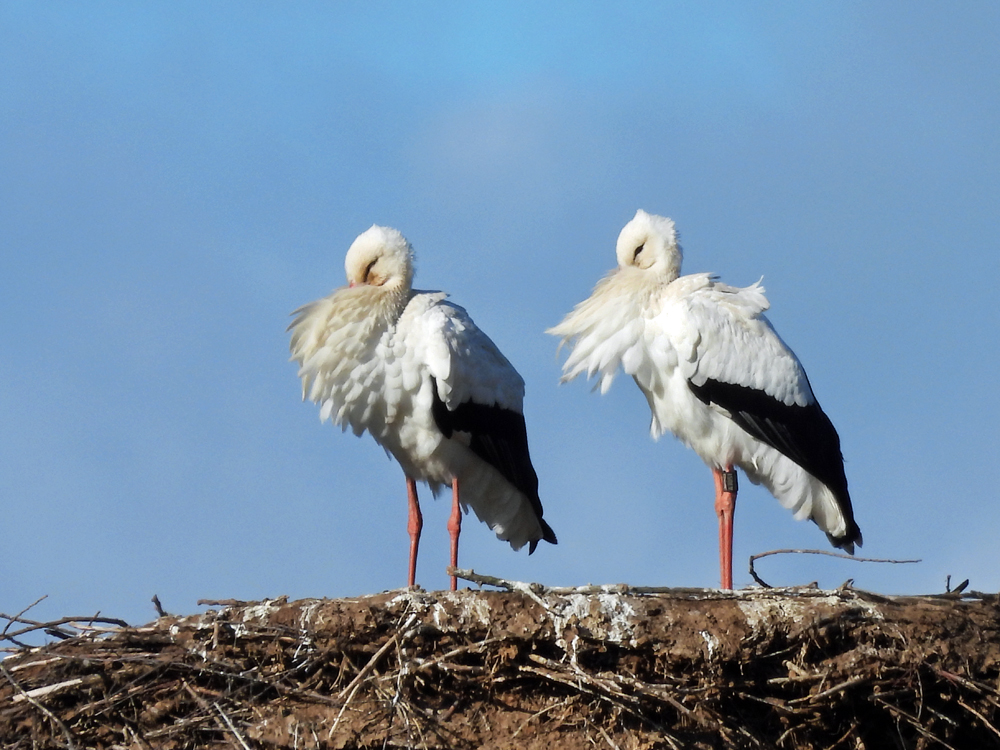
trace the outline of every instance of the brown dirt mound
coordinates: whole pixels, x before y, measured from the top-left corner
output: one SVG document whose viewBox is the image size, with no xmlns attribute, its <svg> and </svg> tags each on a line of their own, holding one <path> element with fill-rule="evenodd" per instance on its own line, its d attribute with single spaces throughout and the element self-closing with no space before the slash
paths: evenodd
<svg viewBox="0 0 1000 750">
<path fill-rule="evenodd" d="M 353 599 L 216 603 L 222 607 L 188 617 L 165 616 L 144 627 L 93 629 L 79 622 L 74 636 L 40 648 L 20 648 L 0 664 L 0 745 L 6 748 L 83 747 L 106 748 L 512 748 L 812 748 L 1000 748 L 1000 612 L 997 595 L 969 594 L 934 597 L 884 597 L 853 590 L 674 590 L 644 594 L 622 587 L 559 591 L 521 584 L 512 591 L 431 592 L 403 590 Z M 66 624 L 52 625 L 54 635 L 66 636 Z M 15 634 L 10 622 L 3 635 L 9 642 Z"/>
</svg>

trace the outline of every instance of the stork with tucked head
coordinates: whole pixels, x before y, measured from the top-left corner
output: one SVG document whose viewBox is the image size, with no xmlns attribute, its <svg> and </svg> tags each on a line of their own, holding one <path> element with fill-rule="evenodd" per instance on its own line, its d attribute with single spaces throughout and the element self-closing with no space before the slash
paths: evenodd
<svg viewBox="0 0 1000 750">
<path fill-rule="evenodd" d="M 732 588 L 732 534 L 737 485 L 734 467 L 741 467 L 752 483 L 764 485 L 798 519 L 811 518 L 826 534 L 833 545 L 852 553 L 863 537 L 853 515 L 838 434 L 814 396 L 804 369 L 762 313 L 770 306 L 759 282 L 747 288 L 727 286 L 708 273 L 680 276 L 682 253 L 672 220 L 641 211 L 621 230 L 616 247 L 618 266 L 596 285 L 592 295 L 549 331 L 573 347 L 563 367 L 563 383 L 581 375 L 598 376 L 602 393 L 608 390 L 619 368 L 633 377 L 649 404 L 652 413 L 651 432 L 655 439 L 668 430 L 694 450 L 712 468 L 716 489 L 716 509 L 720 526 L 720 563 L 722 588 Z"/>
<path fill-rule="evenodd" d="M 448 526 L 451 537 L 451 565 L 456 567 L 462 510 L 471 506 L 478 517 L 516 550 L 527 544 L 531 553 L 541 539 L 556 544 L 556 536 L 543 518 L 537 476 L 530 459 L 522 407 L 525 383 L 510 363 L 461 307 L 446 300 L 446 293 L 412 290 L 413 250 L 396 229 L 374 225 L 352 243 L 345 260 L 348 285 L 295 311 L 291 326 L 291 359 L 298 363 L 304 398 L 320 404 L 320 417 L 360 435 L 366 431 L 400 463 L 407 481 L 410 544 L 408 585 L 413 586 L 422 522 L 415 482 L 426 481 L 436 495 L 444 484 L 452 487 L 453 504 Z"/>
</svg>

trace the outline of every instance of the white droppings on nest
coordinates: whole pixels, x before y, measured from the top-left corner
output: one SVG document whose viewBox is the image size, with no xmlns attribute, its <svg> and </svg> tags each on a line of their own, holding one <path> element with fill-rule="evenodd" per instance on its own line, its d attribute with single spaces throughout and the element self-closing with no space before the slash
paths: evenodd
<svg viewBox="0 0 1000 750">
<path fill-rule="evenodd" d="M 491 607 L 485 599 L 479 596 L 470 596 L 463 592 L 449 592 L 440 592 L 440 599 L 434 600 L 434 617 L 435 623 L 440 629 L 444 629 L 442 622 L 451 621 L 451 628 L 454 629 L 456 624 L 460 626 L 465 626 L 473 624 L 484 626 L 490 625 L 492 618 Z M 452 605 L 450 612 L 443 604 L 442 599 L 448 602 Z"/>
<path fill-rule="evenodd" d="M 435 602 L 432 608 L 432 617 L 435 625 L 440 631 L 442 628 L 442 619 L 447 613 L 445 609 L 440 602 Z"/>
<path fill-rule="evenodd" d="M 737 599 L 736 603 L 743 614 L 750 629 L 756 631 L 766 627 L 777 619 L 787 619 L 797 623 L 801 622 L 807 613 L 803 606 L 803 602 L 779 599 L 767 600 L 756 599 L 750 600 Z M 815 604 L 816 600 L 811 598 L 810 605 Z"/>
<path fill-rule="evenodd" d="M 551 618 L 558 637 L 573 620 L 582 624 L 594 637 L 634 646 L 636 642 L 634 636 L 634 620 L 636 613 L 632 606 L 618 593 L 602 593 L 597 595 L 587 594 L 570 594 L 558 598 L 557 602 L 552 602 L 552 596 L 545 608 Z M 592 605 L 595 599 L 599 604 L 598 612 L 593 611 Z"/>
<path fill-rule="evenodd" d="M 492 621 L 490 603 L 478 596 L 469 596 L 464 592 L 438 592 L 431 594 L 424 592 L 406 590 L 399 593 L 387 603 L 388 607 L 402 606 L 421 615 L 430 614 L 435 626 L 441 631 L 454 631 L 472 623 L 488 627 Z M 446 607 L 446 603 L 452 606 Z"/>
<path fill-rule="evenodd" d="M 325 600 L 319 599 L 311 599 L 304 602 L 300 608 L 299 621 L 299 628 L 304 631 L 317 628 L 322 625 L 322 606 Z M 320 618 L 316 618 L 317 613 L 320 613 Z"/>
<path fill-rule="evenodd" d="M 177 617 L 174 623 L 169 626 L 169 630 L 170 634 L 175 636 L 180 632 L 181 628 L 188 627 L 192 627 L 197 630 L 211 629 L 215 627 L 216 618 L 218 613 L 214 610 L 209 610 L 200 614 Z"/>
<path fill-rule="evenodd" d="M 636 613 L 632 606 L 620 594 L 599 594 L 598 599 L 601 603 L 603 612 L 609 617 L 609 628 L 607 637 L 614 642 L 625 642 L 627 638 L 629 645 L 634 646 L 635 642 L 633 627 L 634 620 Z"/>
<path fill-rule="evenodd" d="M 705 642 L 707 647 L 709 660 L 713 659 L 716 651 L 720 644 L 719 640 L 710 632 L 703 630 L 699 632 Z"/>
<path fill-rule="evenodd" d="M 492 620 L 491 607 L 485 598 L 478 596 L 467 596 L 460 593 L 448 592 L 444 595 L 458 605 L 458 612 L 459 622 L 464 625 L 474 623 L 481 625 L 489 625 Z"/>
<path fill-rule="evenodd" d="M 756 631 L 771 627 L 776 620 L 789 620 L 799 623 L 806 619 L 814 619 L 817 605 L 821 604 L 829 606 L 831 610 L 843 611 L 845 607 L 862 612 L 867 619 L 882 620 L 883 615 L 873 603 L 858 599 L 846 602 L 843 597 L 831 592 L 830 596 L 804 599 L 789 598 L 785 596 L 735 599 L 751 630 Z"/>
<path fill-rule="evenodd" d="M 418 590 L 411 590 L 403 589 L 385 604 L 387 608 L 392 609 L 396 607 L 400 607 L 405 611 L 424 613 L 435 608 L 435 606 L 439 606 L 436 599 L 425 592 Z M 435 623 L 438 624 L 438 618 L 435 614 Z"/>
<path fill-rule="evenodd" d="M 882 611 L 878 608 L 874 602 L 859 599 L 852 602 L 853 609 L 863 611 L 868 618 L 881 621 L 885 619 Z"/>
<path fill-rule="evenodd" d="M 286 599 L 270 600 L 266 599 L 258 603 L 251 605 L 245 606 L 239 609 L 244 623 L 255 621 L 263 621 L 279 609 L 279 605 L 286 604 Z"/>
<path fill-rule="evenodd" d="M 413 601 L 412 592 L 407 590 L 403 590 L 386 603 L 386 608 L 391 608 L 402 603 L 410 603 Z"/>
</svg>

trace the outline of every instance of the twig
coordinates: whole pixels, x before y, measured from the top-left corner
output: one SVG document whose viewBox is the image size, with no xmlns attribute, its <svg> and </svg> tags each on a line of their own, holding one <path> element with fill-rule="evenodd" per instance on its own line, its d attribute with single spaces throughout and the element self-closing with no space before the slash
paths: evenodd
<svg viewBox="0 0 1000 750">
<path fill-rule="evenodd" d="M 754 566 L 755 561 L 764 557 L 779 554 L 810 554 L 823 555 L 851 560 L 857 562 L 867 562 L 897 564 L 909 564 L 923 562 L 919 559 L 905 560 L 870 558 L 857 557 L 843 553 L 832 552 L 827 550 L 807 549 L 779 549 L 751 555 L 749 559 L 749 571 L 754 580 L 760 585 L 766 588 L 773 588 L 759 577 L 756 573 Z"/>
<path fill-rule="evenodd" d="M 492 576 L 477 574 L 474 570 L 457 568 L 449 566 L 445 569 L 447 574 L 481 586 L 486 585 L 526 594 L 533 597 L 540 595 L 607 594 L 636 595 L 666 594 L 677 596 L 696 596 L 717 599 L 726 599 L 739 598 L 742 592 L 714 589 L 682 587 L 636 586 L 625 584 L 595 584 L 571 587 L 551 587 L 538 583 L 529 583 L 509 580 Z"/>
<path fill-rule="evenodd" d="M 995 734 L 1000 736 L 1000 731 L 983 716 L 984 715 L 961 699 L 960 698 L 957 703 L 978 718 L 979 718 L 981 722 Z"/>
<path fill-rule="evenodd" d="M 826 750 L 833 750 L 847 739 L 852 734 L 857 730 L 859 724 L 855 723 L 844 734 L 831 745 Z"/>
<path fill-rule="evenodd" d="M 949 725 L 955 729 L 959 729 L 960 725 L 955 719 L 929 706 L 925 706 L 921 708 L 932 714 L 942 721 Z M 918 714 L 917 719 L 920 720 L 921 718 Z"/>
<path fill-rule="evenodd" d="M 471 652 L 479 652 L 484 651 L 485 647 L 494 643 L 501 642 L 508 639 L 501 637 L 495 637 L 493 638 L 488 638 L 482 641 L 467 645 L 458 647 L 438 657 L 421 662 L 413 671 L 416 672 L 421 672 L 440 664 L 446 663 L 456 656 Z"/>
<path fill-rule="evenodd" d="M 675 743 L 674 739 L 664 727 L 640 710 L 640 703 L 637 697 L 624 693 L 616 683 L 605 681 L 581 671 L 570 671 L 558 663 L 535 654 L 530 654 L 529 659 L 546 667 L 545 669 L 528 665 L 519 665 L 519 671 L 535 674 L 570 687 L 580 692 L 586 693 L 620 708 L 631 714 L 642 722 L 646 723 L 661 733 L 671 747 L 679 750 L 679 746 Z"/>
<path fill-rule="evenodd" d="M 787 701 L 777 698 L 766 696 L 758 696 L 742 691 L 734 693 L 740 698 L 765 705 L 772 709 L 793 715 L 799 714 L 808 713 L 809 709 L 804 708 L 800 709 L 789 706 Z"/>
<path fill-rule="evenodd" d="M 813 702 L 828 696 L 847 689 L 863 682 L 867 681 L 868 677 L 861 675 L 853 678 L 821 692 L 788 701 L 788 705 L 794 705 L 809 702 Z"/>
<path fill-rule="evenodd" d="M 244 750 L 252 750 L 246 742 L 227 715 L 223 711 L 217 702 L 213 702 L 211 705 L 193 688 L 186 681 L 182 681 L 182 685 L 206 714 L 211 715 L 217 725 L 224 734 L 228 729 L 240 744 Z M 214 706 L 216 713 L 211 710 Z"/>
<path fill-rule="evenodd" d="M 484 576 L 476 574 L 473 570 L 463 570 L 448 566 L 446 573 L 455 577 L 474 582 L 480 585 L 488 585 L 500 588 L 504 588 L 509 591 L 521 593 L 532 599 L 544 609 L 548 609 L 546 603 L 539 597 L 551 591 L 541 584 L 512 581 L 491 576 Z"/>
<path fill-rule="evenodd" d="M 719 729 L 719 722 L 695 713 L 679 700 L 669 693 L 667 687 L 660 685 L 654 685 L 626 675 L 615 674 L 611 677 L 619 683 L 627 686 L 641 695 L 657 700 L 663 700 L 676 710 L 679 715 L 685 716 L 696 723 L 711 730 Z"/>
<path fill-rule="evenodd" d="M 139 730 L 126 723 L 124 728 L 131 734 L 136 743 L 146 750 L 153 750 L 150 744 L 141 733 Z"/>
<path fill-rule="evenodd" d="M 71 722 L 83 714 L 91 713 L 91 718 L 116 709 L 118 705 L 124 702 L 155 691 L 166 689 L 173 691 L 181 681 L 175 680 L 165 686 L 159 685 L 152 681 L 144 685 L 138 685 L 134 683 L 144 680 L 162 670 L 158 668 L 153 668 L 136 678 L 131 685 L 125 686 L 112 693 L 106 693 L 101 697 L 94 701 L 83 705 L 79 705 L 69 712 L 63 715 L 66 722 Z M 100 674 L 88 675 L 88 680 L 92 680 L 97 684 L 103 680 Z"/>
<path fill-rule="evenodd" d="M 953 746 L 948 744 L 942 739 L 924 727 L 918 719 L 900 708 L 881 699 L 879 695 L 873 695 L 872 699 L 886 707 L 890 712 L 903 718 L 913 726 L 916 731 L 925 737 L 940 744 L 949 750 L 957 750 Z"/>
<path fill-rule="evenodd" d="M 796 724 L 792 724 L 780 735 L 774 743 L 775 747 L 780 747 L 788 736 L 801 729 L 802 729 L 802 725 Z"/>
<path fill-rule="evenodd" d="M 338 695 L 338 700 L 343 700 L 345 695 L 347 696 L 329 732 L 328 737 L 332 737 L 344 713 L 354 698 L 366 676 L 374 669 L 378 662 L 389 649 L 400 644 L 401 640 L 400 632 L 398 630 L 371 658 L 350 683 Z M 400 628 L 403 632 L 402 637 L 404 639 L 411 637 L 412 633 L 409 628 L 417 618 L 416 613 L 411 613 L 405 624 Z"/>
<path fill-rule="evenodd" d="M 514 592 L 522 592 L 535 599 L 539 596 L 553 595 L 560 596 L 573 595 L 610 594 L 644 596 L 657 595 L 681 599 L 697 599 L 709 601 L 758 599 L 779 596 L 794 596 L 804 598 L 824 598 L 834 594 L 844 597 L 858 597 L 877 602 L 887 602 L 901 599 L 960 598 L 954 594 L 939 594 L 901 597 L 885 596 L 852 587 L 843 587 L 833 590 L 799 586 L 787 587 L 773 587 L 757 579 L 764 588 L 748 588 L 736 590 L 685 587 L 633 586 L 626 584 L 607 584 L 570 587 L 549 587 L 542 584 L 513 581 L 497 577 L 478 574 L 473 570 L 447 567 L 447 574 L 480 585 L 488 585 Z M 863 561 L 870 560 L 817 550 L 776 550 L 755 556 L 759 557 L 786 552 L 797 552 L 832 555 Z M 963 593 L 960 597 L 994 601 L 1000 599 L 1000 595 L 972 591 Z M 917 560 L 890 561 L 883 562 L 921 562 Z M 876 563 L 882 560 L 870 559 Z"/>
<path fill-rule="evenodd" d="M 948 601 L 975 600 L 980 600 L 986 602 L 997 602 L 1000 598 L 1000 594 L 994 593 L 983 592 L 975 590 L 962 589 L 944 593 L 923 595 L 919 598 L 932 599 L 940 599 Z M 904 599 L 908 597 L 901 597 Z"/>
<path fill-rule="evenodd" d="M 959 583 L 953 590 L 950 585 L 951 579 L 951 575 L 949 574 L 946 581 L 946 593 L 958 594 L 963 592 L 969 585 L 970 581 L 968 578 Z"/>
<path fill-rule="evenodd" d="M 518 665 L 519 671 L 537 675 L 572 688 L 580 692 L 586 693 L 626 710 L 638 718 L 649 723 L 657 729 L 661 728 L 627 704 L 630 702 L 635 703 L 635 699 L 628 700 L 629 696 L 610 694 L 605 690 L 600 690 L 598 685 L 593 685 L 591 680 L 578 680 L 574 674 L 566 674 L 565 670 L 557 670 L 545 669 L 528 665 Z"/>
<path fill-rule="evenodd" d="M 13 617 L 0 613 L 0 617 L 8 620 L 7 624 L 1 632 L 0 630 L 0 639 L 7 634 L 7 632 L 14 622 L 21 622 L 20 618 L 23 615 L 49 596 L 47 594 L 40 597 L 19 612 Z"/>
<path fill-rule="evenodd" d="M 157 613 L 158 617 L 164 617 L 168 615 L 164 610 L 158 597 L 158 595 L 154 594 L 151 600 Z"/>
<path fill-rule="evenodd" d="M 521 725 L 511 736 L 510 740 L 513 741 L 530 722 L 551 711 L 568 704 L 571 698 L 567 698 L 541 710 L 524 720 L 524 721 Z"/>
<path fill-rule="evenodd" d="M 51 656 L 33 661 L 24 661 L 10 667 L 10 672 L 13 673 L 34 666 L 41 666 L 52 663 L 57 662 L 61 660 L 61 656 L 57 655 L 58 656 Z"/>
<path fill-rule="evenodd" d="M 0 670 L 17 692 L 25 697 L 23 698 L 40 711 L 56 725 L 62 732 L 65 738 L 69 750 L 76 750 L 76 745 L 73 739 L 73 735 L 64 723 L 51 711 L 39 702 L 20 686 L 13 678 L 1 660 L 0 663 Z"/>
<path fill-rule="evenodd" d="M 85 623 L 91 625 L 98 623 L 115 625 L 122 628 L 129 627 L 128 623 L 122 619 L 102 617 L 95 615 L 91 617 L 65 617 L 49 622 L 39 622 L 17 618 L 11 618 L 0 613 L 0 617 L 6 618 L 29 626 L 7 634 L 6 628 L 0 640 L 9 640 L 27 633 L 39 630 L 63 632 L 66 637 L 72 637 L 71 633 L 59 630 L 59 625 L 74 625 L 78 623 Z"/>
<path fill-rule="evenodd" d="M 360 682 L 357 682 L 350 694 L 342 705 L 339 712 L 330 729 L 328 735 L 328 739 L 332 738 L 338 726 L 345 711 L 352 701 L 361 684 Z"/>
<path fill-rule="evenodd" d="M 957 674 L 942 669 L 938 667 L 931 667 L 932 670 L 940 676 L 951 681 L 957 682 L 970 689 L 980 693 L 985 693 L 987 698 L 995 705 L 1000 706 L 1000 705 L 993 696 L 1000 696 L 1000 691 L 987 684 L 968 679 Z"/>
<path fill-rule="evenodd" d="M 598 730 L 607 743 L 610 745 L 613 750 L 621 750 L 617 744 L 613 742 L 613 741 L 604 728 L 598 724 L 596 725 Z"/>
<path fill-rule="evenodd" d="M 50 685 L 45 686 L 26 691 L 13 697 L 12 702 L 16 703 L 33 698 L 39 698 L 49 694 L 80 685 L 85 683 L 100 682 L 101 678 L 97 675 L 92 675 L 85 678 L 75 678 Z"/>
<path fill-rule="evenodd" d="M 244 750 L 251 750 L 251 749 L 234 724 L 227 714 L 225 713 L 217 702 L 212 702 L 213 706 L 224 721 L 226 725 L 239 742 L 243 749 Z"/>
<path fill-rule="evenodd" d="M 371 658 L 368 662 L 348 685 L 339 694 L 338 698 L 343 699 L 345 695 L 359 685 L 375 667 L 384 654 L 398 643 L 399 637 L 398 633 L 390 638 Z"/>
</svg>

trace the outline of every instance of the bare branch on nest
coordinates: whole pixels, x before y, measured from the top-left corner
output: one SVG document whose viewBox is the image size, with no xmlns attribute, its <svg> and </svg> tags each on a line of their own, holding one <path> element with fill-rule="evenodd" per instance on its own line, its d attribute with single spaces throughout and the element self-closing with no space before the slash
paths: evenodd
<svg viewBox="0 0 1000 750">
<path fill-rule="evenodd" d="M 120 619 L 101 617 L 97 615 L 86 617 L 66 617 L 47 622 L 39 622 L 25 619 L 19 615 L 11 616 L 0 613 L 0 618 L 8 620 L 8 624 L 0 635 L 0 641 L 9 641 L 20 647 L 28 647 L 17 639 L 27 634 L 40 631 L 61 639 L 67 639 L 73 637 L 75 633 L 64 627 L 68 625 L 78 631 L 98 631 L 94 624 L 101 624 L 112 625 L 118 628 L 128 628 L 128 623 Z M 9 626 L 15 623 L 27 626 L 9 633 Z"/>
<path fill-rule="evenodd" d="M 864 562 L 898 564 L 911 564 L 923 562 L 919 559 L 910 559 L 904 560 L 888 559 L 866 558 L 827 550 L 809 549 L 779 549 L 751 555 L 749 559 L 749 573 L 758 584 L 766 588 L 774 588 L 757 576 L 754 565 L 755 561 L 764 557 L 780 554 L 807 554 L 822 555 L 850 560 L 856 562 Z"/>
</svg>

